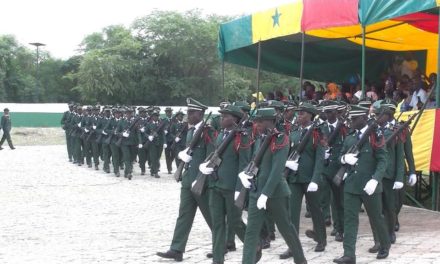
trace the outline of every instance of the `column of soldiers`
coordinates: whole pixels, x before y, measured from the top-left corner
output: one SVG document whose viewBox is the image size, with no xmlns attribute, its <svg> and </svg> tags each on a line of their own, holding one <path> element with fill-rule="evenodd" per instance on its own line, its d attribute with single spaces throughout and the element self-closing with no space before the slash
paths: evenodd
<svg viewBox="0 0 440 264">
<path fill-rule="evenodd" d="M 141 175 L 145 175 L 147 165 L 152 177 L 159 178 L 160 160 L 163 151 L 165 150 L 168 174 L 172 174 L 172 164 L 175 160 L 177 165 L 180 160 L 175 159 L 178 153 L 185 148 L 185 141 L 187 130 L 187 124 L 184 120 L 184 113 L 180 111 L 173 115 L 171 107 L 165 109 L 166 114 L 165 118 L 160 118 L 160 107 L 140 108 L 115 106 L 82 106 L 78 104 L 68 103 L 69 110 L 64 113 L 61 121 L 62 127 L 65 131 L 68 158 L 69 162 L 79 166 L 85 165 L 98 171 L 102 162 L 102 170 L 106 173 L 113 173 L 117 178 L 123 173 L 125 178 L 131 180 L 133 176 L 133 165 L 137 161 L 141 171 Z"/>
<path fill-rule="evenodd" d="M 304 196 L 313 222 L 313 228 L 304 233 L 316 242 L 315 252 L 325 251 L 328 240 L 326 226 L 331 214 L 334 229 L 329 233 L 337 242 L 341 242 L 344 250 L 343 256 L 334 259 L 334 263 L 356 263 L 356 242 L 362 204 L 370 221 L 372 232 L 372 247 L 369 252 L 375 254 L 377 259 L 387 258 L 392 244 L 396 242 L 396 232 L 399 228 L 398 215 L 401 206 L 400 199 L 405 180 L 405 171 L 409 171 L 408 184 L 412 187 L 416 182 L 412 145 L 406 124 L 394 119 L 396 103 L 390 100 L 378 101 L 373 105 L 366 99 L 358 105 L 348 105 L 344 102 L 325 100 L 319 103 L 312 101 L 284 104 L 275 100 L 261 103 L 259 108 L 252 111 L 246 102 L 224 103 L 220 105 L 220 117 L 213 118 L 211 122 L 205 121 L 207 106 L 193 99 L 187 99 L 187 110 L 188 130 L 186 138 L 176 135 L 172 128 L 168 131 L 177 142 L 183 142 L 179 152 L 174 152 L 178 169 L 174 176 L 181 183 L 180 204 L 174 232 L 169 250 L 156 253 L 159 257 L 182 261 L 196 212 L 199 208 L 211 232 L 212 242 L 212 252 L 207 255 L 215 263 L 224 263 L 227 252 L 235 250 L 235 235 L 244 243 L 242 263 L 256 263 L 261 259 L 263 249 L 270 247 L 270 240 L 275 239 L 274 232 L 276 226 L 287 246 L 287 251 L 280 255 L 281 260 L 293 257 L 293 263 L 307 263 L 298 233 L 301 217 L 302 200 Z M 247 225 L 242 220 L 242 211 L 247 210 Z M 172 142 L 165 137 L 165 144 Z M 409 164 L 406 170 L 404 159 Z"/>
</svg>

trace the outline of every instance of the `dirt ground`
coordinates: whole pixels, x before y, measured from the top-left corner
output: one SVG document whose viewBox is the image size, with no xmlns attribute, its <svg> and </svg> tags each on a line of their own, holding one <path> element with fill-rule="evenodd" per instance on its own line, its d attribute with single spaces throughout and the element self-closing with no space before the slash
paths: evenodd
<svg viewBox="0 0 440 264">
<path fill-rule="evenodd" d="M 13 126 L 11 133 L 12 140 L 15 146 L 23 146 L 46 145 L 60 145 L 65 144 L 65 135 L 64 131 L 60 128 L 25 128 L 21 127 L 15 128 Z M 0 134 L 4 134 L 1 130 Z"/>
</svg>

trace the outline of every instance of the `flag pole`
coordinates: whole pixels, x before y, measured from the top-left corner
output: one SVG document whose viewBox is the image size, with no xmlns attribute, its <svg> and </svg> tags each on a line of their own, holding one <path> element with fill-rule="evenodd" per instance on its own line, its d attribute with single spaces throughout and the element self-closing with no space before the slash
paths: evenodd
<svg viewBox="0 0 440 264">
<path fill-rule="evenodd" d="M 362 25 L 362 58 L 361 79 L 361 83 L 362 93 L 361 98 L 365 98 L 366 97 L 365 84 L 365 43 L 365 27 L 366 26 Z"/>
<path fill-rule="evenodd" d="M 304 32 L 302 32 L 301 43 L 301 53 L 300 70 L 300 82 L 299 95 L 299 99 L 302 100 L 302 96 L 303 82 L 303 77 L 304 59 L 304 52 L 305 46 L 304 44 L 305 40 L 305 36 Z"/>
<path fill-rule="evenodd" d="M 260 72 L 261 54 L 261 41 L 258 42 L 257 59 L 257 68 L 256 85 L 256 107 L 260 106 L 259 105 L 259 101 L 260 83 Z"/>
<path fill-rule="evenodd" d="M 438 27 L 438 48 L 437 57 L 438 55 L 437 62 L 437 71 L 436 88 L 435 86 L 436 92 L 435 98 L 436 100 L 436 108 L 440 108 L 440 77 L 439 73 L 440 69 L 440 14 L 439 12 L 438 19 L 439 22 Z M 429 99 L 430 98 L 426 99 L 429 100 Z M 440 8 L 439 9 L 440 11 Z"/>
</svg>

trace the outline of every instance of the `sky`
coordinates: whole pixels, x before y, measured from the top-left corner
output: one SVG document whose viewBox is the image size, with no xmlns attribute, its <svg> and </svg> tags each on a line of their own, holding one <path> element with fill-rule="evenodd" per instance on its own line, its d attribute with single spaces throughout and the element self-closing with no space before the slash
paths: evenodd
<svg viewBox="0 0 440 264">
<path fill-rule="evenodd" d="M 8 34 L 14 35 L 21 44 L 26 45 L 33 49 L 28 43 L 33 42 L 39 42 L 47 45 L 41 49 L 49 52 L 53 57 L 66 59 L 76 54 L 79 45 L 85 36 L 94 32 L 99 32 L 103 28 L 110 25 L 121 24 L 128 26 L 137 18 L 147 15 L 154 9 L 165 10 L 184 11 L 197 8 L 208 14 L 214 13 L 221 15 L 243 15 L 267 9 L 284 3 L 293 2 L 291 0 L 175 0 L 47 0 L 1 0 L 0 17 L 0 35 Z"/>
</svg>

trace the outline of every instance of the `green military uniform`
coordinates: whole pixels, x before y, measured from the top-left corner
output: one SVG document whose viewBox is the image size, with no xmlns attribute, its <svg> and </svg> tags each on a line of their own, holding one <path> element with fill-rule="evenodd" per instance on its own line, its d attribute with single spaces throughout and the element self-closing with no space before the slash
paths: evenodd
<svg viewBox="0 0 440 264">
<path fill-rule="evenodd" d="M 92 125 L 92 118 L 91 113 L 92 107 L 88 106 L 85 114 L 81 121 L 81 127 L 82 131 L 81 138 L 83 146 L 83 152 L 86 159 L 86 163 L 88 167 L 92 167 L 92 151 L 91 142 L 87 141 L 87 136 L 91 133 Z"/>
<path fill-rule="evenodd" d="M 133 128 L 130 131 L 130 126 L 135 122 L 135 118 L 131 117 L 130 119 L 126 118 L 122 118 L 117 127 L 117 131 L 122 137 L 121 147 L 122 154 L 122 158 L 124 165 L 124 176 L 130 180 L 131 180 L 132 176 L 133 168 L 133 159 L 134 149 L 137 144 L 136 134 Z M 132 111 L 129 108 L 128 111 Z"/>
<path fill-rule="evenodd" d="M 102 118 L 98 115 L 100 108 L 98 105 L 93 108 L 94 112 L 90 118 L 89 121 L 89 127 L 91 135 L 87 138 L 91 146 L 93 161 L 95 168 L 96 171 L 100 168 L 98 167 L 99 163 L 100 151 L 99 144 L 96 140 L 97 138 L 97 134 L 96 130 L 98 129 L 98 125 L 102 122 L 100 122 Z"/>
<path fill-rule="evenodd" d="M 113 119 L 109 116 L 103 116 L 99 121 L 96 129 L 96 133 L 99 139 L 100 138 L 101 138 L 99 143 L 102 145 L 103 170 L 107 173 L 111 172 L 110 171 L 110 159 L 111 155 L 110 146 L 106 141 L 108 137 L 112 132 L 112 129 L 110 128 L 112 120 Z M 106 115 L 108 115 L 111 110 L 110 108 L 105 108 Z"/>
<path fill-rule="evenodd" d="M 73 115 L 73 104 L 69 102 L 68 107 L 69 105 L 69 111 L 65 111 L 63 114 L 61 121 L 62 128 L 65 132 L 66 144 L 67 149 L 68 159 L 71 163 L 73 160 L 73 145 L 72 138 L 70 135 L 70 121 Z"/>
<path fill-rule="evenodd" d="M 310 128 L 314 130 L 308 140 L 304 149 L 300 154 L 297 171 L 293 171 L 289 169 L 287 180 L 292 194 L 290 200 L 292 222 L 297 230 L 299 230 L 300 215 L 301 211 L 303 197 L 305 196 L 312 217 L 313 227 L 315 234 L 315 241 L 318 242 L 319 247 L 315 248 L 316 251 L 322 251 L 326 245 L 326 231 L 323 214 L 320 202 L 320 191 L 308 191 L 309 186 L 312 182 L 319 186 L 322 185 L 322 168 L 324 161 L 324 149 L 320 142 L 320 128 L 312 127 L 312 123 L 307 127 L 298 128 L 290 134 L 290 138 L 291 146 L 297 146 Z M 313 105 L 306 103 L 299 104 L 298 110 L 307 112 L 313 115 L 317 113 L 316 109 Z"/>
<path fill-rule="evenodd" d="M 196 129 L 204 129 L 204 135 L 193 150 L 191 161 L 186 164 L 186 170 L 183 172 L 181 186 L 179 212 L 174 231 L 172 242 L 170 247 L 170 251 L 163 253 L 158 252 L 157 254 L 162 257 L 169 258 L 175 258 L 174 255 L 181 255 L 185 250 L 188 239 L 197 209 L 198 207 L 210 229 L 212 221 L 209 211 L 209 192 L 204 192 L 200 197 L 193 194 L 191 190 L 191 186 L 199 172 L 199 166 L 214 149 L 214 137 L 215 131 L 209 127 L 200 127 L 202 121 L 199 123 L 192 127 L 188 132 L 186 141 L 188 146 L 193 138 L 194 133 L 196 133 Z M 193 99 L 187 99 L 188 110 L 203 111 L 207 109 L 207 107 Z"/>
<path fill-rule="evenodd" d="M 240 240 L 244 243 L 245 231 L 246 227 L 241 218 L 241 210 L 234 205 L 234 193 L 241 190 L 241 182 L 237 181 L 239 172 L 241 172 L 250 161 L 251 155 L 251 144 L 248 132 L 236 132 L 236 136 L 228 145 L 221 157 L 222 161 L 216 172 L 217 179 L 210 178 L 209 185 L 209 206 L 212 222 L 213 261 L 217 263 L 224 263 L 224 253 L 226 250 L 226 238 L 227 233 L 226 222 L 228 228 L 233 230 L 233 234 L 237 234 Z M 229 105 L 219 112 L 236 116 L 241 119 L 242 113 L 238 107 Z M 216 140 L 216 146 L 219 146 L 231 131 L 226 131 L 224 128 L 219 134 Z"/>
<path fill-rule="evenodd" d="M 0 141 L 0 150 L 3 148 L 1 147 L 6 140 L 7 140 L 9 146 L 12 150 L 16 148 L 13 145 L 10 133 L 12 126 L 11 119 L 9 113 L 9 109 L 5 107 L 3 116 L 1 118 L 0 128 L 4 129 L 3 130 L 3 135 Z"/>
<path fill-rule="evenodd" d="M 171 147 L 173 152 L 173 156 L 175 157 L 176 166 L 177 168 L 180 162 L 181 161 L 177 158 L 177 154 L 181 151 L 185 149 L 185 141 L 187 134 L 188 129 L 188 125 L 186 122 L 180 121 L 176 120 L 178 121 L 172 123 L 169 133 L 171 138 L 173 139 L 173 143 L 171 143 Z M 182 111 L 179 113 L 183 115 Z"/>
<path fill-rule="evenodd" d="M 381 142 L 381 136 L 374 132 L 370 137 L 370 142 L 365 143 L 360 150 L 356 164 L 347 169 L 347 175 L 344 181 L 344 240 L 343 244 L 344 250 L 344 256 L 355 260 L 355 252 L 359 221 L 359 212 L 362 204 L 364 204 L 367 213 L 371 224 L 377 232 L 380 244 L 383 249 L 388 250 L 390 246 L 389 235 L 382 214 L 381 196 L 382 190 L 382 179 L 387 167 L 387 156 L 386 149 L 378 143 L 373 142 Z M 341 152 L 340 162 L 344 163 L 345 158 L 345 154 L 350 147 L 356 143 L 367 128 L 366 126 L 360 130 L 356 130 L 345 138 Z M 352 106 L 350 112 L 350 117 L 357 116 L 367 115 L 368 108 Z M 370 196 L 365 191 L 367 183 L 371 183 L 371 180 L 375 180 L 378 184 Z M 353 263 L 351 262 L 345 262 L 335 259 L 336 263 Z"/>
<path fill-rule="evenodd" d="M 81 122 L 83 117 L 82 115 L 82 111 L 81 106 L 77 106 L 78 109 L 71 121 L 70 127 L 72 128 L 71 136 L 73 137 L 73 145 L 74 151 L 73 155 L 74 159 L 74 163 L 78 164 L 78 166 L 80 166 L 84 163 L 84 159 L 82 149 L 82 142 L 80 137 L 82 132 L 81 131 L 82 122 Z"/>
<path fill-rule="evenodd" d="M 288 139 L 287 135 L 281 133 L 273 136 L 271 143 L 263 156 L 256 178 L 256 189 L 249 193 L 248 218 L 243 251 L 242 263 L 254 264 L 256 260 L 256 251 L 260 238 L 260 231 L 267 214 L 273 219 L 287 244 L 293 253 L 295 263 L 304 263 L 305 260 L 301 244 L 296 230 L 289 217 L 289 198 L 290 192 L 289 187 L 284 177 L 284 167 L 287 157 L 289 149 Z M 265 118 L 274 120 L 276 115 L 274 109 L 264 108 L 266 109 L 259 109 L 256 114 L 255 120 L 265 119 Z M 267 197 L 266 206 L 266 210 L 258 209 L 257 204 L 258 200 L 263 197 Z M 261 143 L 265 139 L 259 138 L 256 142 L 256 150 Z"/>
<path fill-rule="evenodd" d="M 150 122 L 146 125 L 145 129 L 145 133 L 149 142 L 147 150 L 151 162 L 150 167 L 151 176 L 159 178 L 158 174 L 160 167 L 160 158 L 162 154 L 163 148 L 164 143 L 165 145 L 165 138 L 164 127 L 162 124 L 162 129 L 158 130 L 161 125 L 161 123 L 166 121 L 158 121 L 150 120 Z M 160 115 L 156 111 L 153 115 Z M 157 134 L 157 136 L 154 136 L 155 131 Z"/>
<path fill-rule="evenodd" d="M 175 157 L 174 154 L 173 150 L 171 148 L 174 139 L 172 136 L 170 132 L 171 127 L 175 120 L 171 117 L 166 116 L 160 121 L 165 122 L 166 122 L 165 126 L 163 130 L 165 135 L 165 141 L 164 141 L 166 148 L 164 148 L 164 151 L 167 169 L 168 173 L 171 174 L 172 170 L 172 163 Z M 172 108 L 168 106 L 165 110 L 166 113 L 172 113 Z"/>
<path fill-rule="evenodd" d="M 109 136 L 111 136 L 110 144 L 110 148 L 111 152 L 113 169 L 115 176 L 119 177 L 120 175 L 120 167 L 122 163 L 122 152 L 120 148 L 115 144 L 117 141 L 117 132 L 119 125 L 122 121 L 122 118 L 113 118 L 107 128 L 107 131 L 110 131 Z M 118 108 L 117 112 L 122 112 Z"/>
<path fill-rule="evenodd" d="M 148 123 L 149 122 L 148 117 L 141 117 L 141 119 L 139 122 L 138 129 L 136 130 L 138 139 L 138 144 L 139 144 L 138 148 L 139 166 L 141 170 L 141 175 L 145 175 L 146 167 L 145 168 L 146 165 L 148 154 L 147 155 L 148 150 L 142 146 L 147 142 L 147 137 L 145 133 L 145 127 Z M 138 111 L 141 113 L 145 113 L 146 109 L 142 107 L 139 107 Z"/>
</svg>

